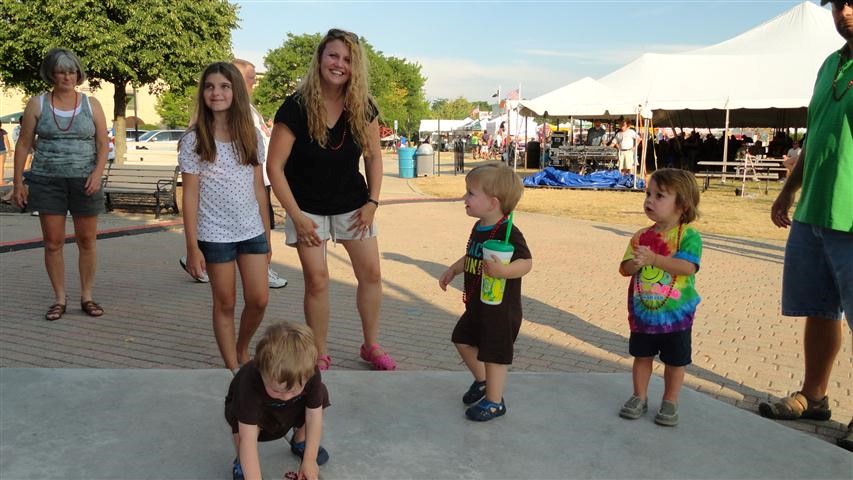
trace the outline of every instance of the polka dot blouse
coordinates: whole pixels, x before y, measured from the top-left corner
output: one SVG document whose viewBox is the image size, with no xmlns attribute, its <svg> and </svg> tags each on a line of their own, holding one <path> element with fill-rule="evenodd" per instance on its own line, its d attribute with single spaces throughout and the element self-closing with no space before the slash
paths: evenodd
<svg viewBox="0 0 853 480">
<path fill-rule="evenodd" d="M 202 162 L 195 151 L 196 143 L 196 131 L 190 131 L 181 139 L 178 158 L 182 173 L 199 175 L 198 240 L 219 243 L 237 242 L 253 238 L 265 232 L 254 189 L 254 166 L 240 164 L 236 150 L 231 143 L 216 141 L 216 157 L 214 162 Z M 260 159 L 265 157 L 263 142 L 258 137 L 258 153 Z"/>
</svg>

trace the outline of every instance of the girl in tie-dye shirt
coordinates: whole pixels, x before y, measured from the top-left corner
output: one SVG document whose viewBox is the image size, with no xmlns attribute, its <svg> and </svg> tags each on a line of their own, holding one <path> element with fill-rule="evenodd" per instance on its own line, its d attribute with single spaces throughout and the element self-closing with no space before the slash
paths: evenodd
<svg viewBox="0 0 853 480">
<path fill-rule="evenodd" d="M 659 355 L 665 366 L 665 389 L 661 406 L 655 418 L 657 424 L 674 427 L 678 422 L 678 397 L 683 382 L 685 366 L 691 363 L 691 332 L 695 311 L 700 299 L 695 287 L 695 274 L 699 268 L 703 242 L 698 231 L 687 225 L 698 216 L 699 193 L 695 179 L 691 173 L 677 169 L 658 169 L 649 180 L 644 207 L 645 214 L 656 224 L 635 233 L 620 264 L 620 274 L 631 277 L 628 292 L 628 313 L 630 328 L 629 351 L 634 358 L 633 373 L 634 392 L 619 412 L 623 418 L 637 419 L 647 411 L 647 392 L 655 355 Z"/>
</svg>

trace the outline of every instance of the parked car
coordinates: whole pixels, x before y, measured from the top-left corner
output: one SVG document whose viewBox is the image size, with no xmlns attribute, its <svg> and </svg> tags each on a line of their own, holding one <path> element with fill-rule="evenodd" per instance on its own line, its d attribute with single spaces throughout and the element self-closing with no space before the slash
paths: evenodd
<svg viewBox="0 0 853 480">
<path fill-rule="evenodd" d="M 129 152 L 133 150 L 144 150 L 173 151 L 177 151 L 177 142 L 184 133 L 184 130 L 154 130 L 141 135 L 138 140 L 134 141 L 129 138 L 127 142 L 127 148 Z"/>
</svg>

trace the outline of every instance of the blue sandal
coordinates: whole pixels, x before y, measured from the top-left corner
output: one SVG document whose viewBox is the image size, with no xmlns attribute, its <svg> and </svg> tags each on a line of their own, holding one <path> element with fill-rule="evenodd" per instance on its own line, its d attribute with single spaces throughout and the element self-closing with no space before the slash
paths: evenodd
<svg viewBox="0 0 853 480">
<path fill-rule="evenodd" d="M 492 402 L 484 398 L 480 402 L 467 409 L 465 413 L 467 418 L 473 421 L 484 422 L 505 415 L 507 411 L 504 400 L 502 399 L 500 404 Z"/>
<path fill-rule="evenodd" d="M 244 480 L 244 476 L 241 465 L 239 461 L 239 458 L 235 458 L 232 467 L 232 476 L 233 480 Z"/>
<path fill-rule="evenodd" d="M 306 445 L 306 441 L 299 442 L 295 442 L 291 440 L 290 444 L 292 453 L 301 459 L 303 458 L 305 451 Z M 320 445 L 318 450 L 317 459 L 316 459 L 318 466 L 326 463 L 329 459 L 329 455 L 325 448 Z"/>
</svg>

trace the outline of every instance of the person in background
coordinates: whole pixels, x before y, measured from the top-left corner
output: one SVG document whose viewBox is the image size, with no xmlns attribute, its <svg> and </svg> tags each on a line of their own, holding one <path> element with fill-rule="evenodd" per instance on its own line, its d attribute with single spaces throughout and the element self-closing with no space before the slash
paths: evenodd
<svg viewBox="0 0 853 480">
<path fill-rule="evenodd" d="M 637 132 L 630 128 L 630 124 L 628 120 L 623 120 L 620 126 L 620 130 L 611 140 L 610 145 L 618 149 L 618 159 L 620 172 L 624 175 L 632 174 L 636 161 L 636 151 L 639 139 Z"/>
<path fill-rule="evenodd" d="M 588 129 L 586 141 L 586 146 L 602 146 L 606 132 L 604 128 L 601 124 L 601 120 L 594 120 L 592 127 Z"/>
<path fill-rule="evenodd" d="M 797 163 L 802 152 L 799 141 L 794 141 L 791 148 L 787 152 L 783 157 L 782 165 L 787 169 L 787 175 L 790 176 L 793 170 Z"/>
<path fill-rule="evenodd" d="M 21 122 L 21 131 L 15 147 L 13 201 L 18 207 L 38 211 L 44 242 L 44 258 L 47 271 L 54 293 L 54 301 L 44 317 L 51 322 L 60 319 L 66 311 L 67 303 L 64 254 L 66 216 L 70 212 L 73 221 L 77 248 L 79 253 L 78 264 L 80 279 L 80 303 L 82 311 L 89 316 L 99 317 L 105 313 L 103 307 L 93 299 L 94 282 L 97 269 L 97 254 L 96 247 L 98 214 L 104 212 L 104 197 L 101 184 L 108 153 L 106 120 L 102 107 L 97 100 L 76 91 L 76 87 L 85 81 L 86 73 L 78 57 L 69 50 L 57 47 L 47 53 L 40 69 L 41 78 L 52 86 L 51 91 L 31 98 L 27 103 Z M 31 150 L 34 149 L 32 168 L 24 175 L 24 168 Z"/>
</svg>

